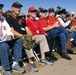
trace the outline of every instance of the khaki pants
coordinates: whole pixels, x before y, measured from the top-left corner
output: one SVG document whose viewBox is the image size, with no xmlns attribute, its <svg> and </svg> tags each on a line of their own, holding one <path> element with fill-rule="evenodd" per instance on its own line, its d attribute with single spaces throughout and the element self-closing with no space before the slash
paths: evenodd
<svg viewBox="0 0 76 75">
<path fill-rule="evenodd" d="M 40 47 L 41 54 L 42 53 L 44 53 L 50 51 L 47 41 L 46 37 L 44 36 L 46 35 L 34 35 L 35 37 L 36 43 L 39 43 Z M 30 50 L 25 49 L 26 53 L 28 57 L 28 58 L 33 57 L 33 53 L 31 48 Z"/>
</svg>

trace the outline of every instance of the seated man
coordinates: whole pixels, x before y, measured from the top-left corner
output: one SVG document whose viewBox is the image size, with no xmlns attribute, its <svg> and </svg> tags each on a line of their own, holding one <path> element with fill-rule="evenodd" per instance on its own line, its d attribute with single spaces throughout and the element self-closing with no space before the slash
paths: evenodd
<svg viewBox="0 0 76 75">
<path fill-rule="evenodd" d="M 72 34 L 76 33 L 71 30 L 72 24 L 74 20 L 74 13 L 72 14 L 73 13 L 69 13 L 65 10 L 67 9 L 61 9 L 63 10 L 59 11 L 59 16 L 57 17 L 62 26 L 65 27 L 65 28 L 68 32 L 70 35 L 70 36 L 74 37 L 76 36 Z M 69 47 L 70 49 L 68 50 L 72 50 L 71 46 L 72 47 L 75 47 L 76 45 L 75 43 L 72 43 Z M 67 48 L 69 44 L 70 43 L 67 43 Z M 74 40 L 75 40 L 75 39 L 74 38 Z"/>
<path fill-rule="evenodd" d="M 2 11 L 0 11 L 0 58 L 3 69 L 3 75 L 13 75 L 12 72 L 12 70 L 18 71 L 19 73 L 23 73 L 24 71 L 25 70 L 20 67 L 18 62 L 21 61 L 22 61 L 22 39 L 14 39 L 14 37 L 13 33 L 12 33 L 10 28 L 7 22 L 2 18 L 1 19 Z M 13 58 L 14 56 L 12 67 L 10 65 L 9 58 L 8 54 L 9 56 L 9 52 L 10 48 L 14 48 L 13 51 L 13 55 L 14 53 Z M 0 4 L 0 7 L 3 7 L 3 4 Z"/>
<path fill-rule="evenodd" d="M 72 24 L 71 30 L 73 31 L 72 34 L 73 32 L 73 36 L 76 43 L 76 18 L 75 18 Z"/>
<path fill-rule="evenodd" d="M 50 51 L 47 41 L 45 35 L 47 35 L 37 22 L 35 18 L 36 18 L 36 11 L 37 11 L 34 7 L 30 7 L 28 10 L 29 17 L 26 21 L 28 27 L 31 31 L 34 38 L 36 42 L 39 42 L 41 54 L 41 58 L 40 62 L 46 65 L 52 65 L 53 63 L 46 60 L 45 56 L 45 52 L 46 52 Z"/>
</svg>

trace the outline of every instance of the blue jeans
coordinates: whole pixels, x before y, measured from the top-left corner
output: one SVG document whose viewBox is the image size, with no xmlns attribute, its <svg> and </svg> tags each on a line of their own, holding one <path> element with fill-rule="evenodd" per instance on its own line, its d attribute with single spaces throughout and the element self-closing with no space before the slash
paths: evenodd
<svg viewBox="0 0 76 75">
<path fill-rule="evenodd" d="M 76 31 L 74 31 L 72 32 L 74 40 L 76 41 Z"/>
<path fill-rule="evenodd" d="M 66 41 L 71 39 L 71 37 L 70 36 L 66 30 L 63 26 L 60 26 L 60 27 L 52 29 L 46 33 L 49 35 L 52 35 L 55 39 L 58 35 L 60 38 L 60 40 L 62 49 L 62 53 L 67 53 L 66 45 Z"/>
<path fill-rule="evenodd" d="M 18 62 L 22 60 L 22 39 L 14 39 L 14 40 L 0 43 L 0 55 L 1 63 L 5 71 L 6 70 L 11 70 L 11 65 L 10 67 L 9 59 L 8 54 L 9 56 L 9 49 L 11 48 L 15 48 L 13 50 L 14 60 L 12 60 Z"/>
</svg>

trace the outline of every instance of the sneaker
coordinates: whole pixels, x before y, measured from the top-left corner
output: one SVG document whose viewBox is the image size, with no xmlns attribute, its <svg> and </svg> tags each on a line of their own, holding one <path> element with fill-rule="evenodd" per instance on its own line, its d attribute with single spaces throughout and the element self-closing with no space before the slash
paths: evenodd
<svg viewBox="0 0 76 75">
<path fill-rule="evenodd" d="M 66 54 L 68 53 L 63 53 L 62 56 L 62 58 L 64 58 L 68 60 L 72 60 L 73 59 Z"/>
<path fill-rule="evenodd" d="M 30 69 L 35 72 L 38 72 L 38 69 L 37 69 L 35 64 L 34 63 L 30 63 L 29 66 Z"/>
<path fill-rule="evenodd" d="M 3 75 L 13 75 L 11 71 L 7 71 L 3 70 L 2 74 L 3 72 Z"/>
<path fill-rule="evenodd" d="M 12 67 L 12 70 L 16 72 L 23 73 L 25 73 L 25 70 L 19 66 L 18 62 L 17 64 L 14 64 L 16 65 Z"/>
<path fill-rule="evenodd" d="M 53 64 L 54 63 L 45 59 L 41 59 L 40 62 L 41 64 L 48 65 L 52 66 Z"/>
</svg>

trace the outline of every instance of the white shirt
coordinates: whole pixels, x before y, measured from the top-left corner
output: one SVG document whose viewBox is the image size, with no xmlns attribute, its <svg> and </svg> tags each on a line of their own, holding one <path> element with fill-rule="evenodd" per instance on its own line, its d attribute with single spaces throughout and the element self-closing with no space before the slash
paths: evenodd
<svg viewBox="0 0 76 75">
<path fill-rule="evenodd" d="M 70 26 L 68 25 L 72 22 L 68 20 L 69 21 L 64 22 L 61 17 L 62 16 L 58 17 L 57 17 L 62 26 L 65 27 Z"/>
<path fill-rule="evenodd" d="M 9 35 L 10 35 L 14 38 L 13 32 L 12 34 L 9 24 L 5 21 L 7 20 L 5 20 L 1 23 L 2 25 L 2 31 L 3 35 L 4 36 L 0 37 L 0 42 L 5 41 L 6 41 L 6 36 Z"/>
</svg>

